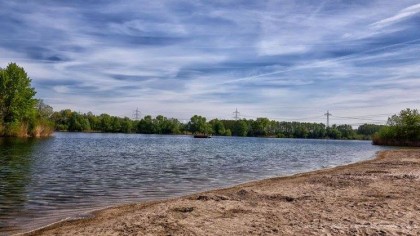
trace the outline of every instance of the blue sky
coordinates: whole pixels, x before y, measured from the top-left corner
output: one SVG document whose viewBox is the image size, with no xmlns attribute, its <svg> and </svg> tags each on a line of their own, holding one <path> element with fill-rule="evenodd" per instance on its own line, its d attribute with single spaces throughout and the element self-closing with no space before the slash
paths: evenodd
<svg viewBox="0 0 420 236">
<path fill-rule="evenodd" d="M 385 121 L 387 116 L 408 107 L 420 108 L 420 1 L 401 0 L 359 1 L 344 0 L 310 1 L 121 1 L 12 1 L 0 0 L 0 67 L 14 61 L 25 68 L 38 92 L 37 96 L 58 110 L 68 108 L 83 112 L 105 113 L 131 117 L 137 106 L 142 113 L 187 119 L 196 113 L 211 118 L 232 118 L 232 113 L 237 107 L 243 118 L 268 117 L 273 119 L 324 122 L 327 109 L 332 113 L 331 122 L 352 124 Z"/>
</svg>

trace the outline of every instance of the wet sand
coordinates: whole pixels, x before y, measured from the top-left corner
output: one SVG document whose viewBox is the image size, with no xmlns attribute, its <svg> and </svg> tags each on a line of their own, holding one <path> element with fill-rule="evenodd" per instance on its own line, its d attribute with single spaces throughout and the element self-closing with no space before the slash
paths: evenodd
<svg viewBox="0 0 420 236">
<path fill-rule="evenodd" d="M 420 149 L 407 149 L 381 152 L 375 159 L 344 166 L 285 177 L 274 178 L 244 184 L 229 188 L 200 193 L 183 197 L 161 201 L 134 204 L 110 208 L 96 212 L 92 218 L 59 223 L 27 234 L 28 235 L 365 235 L 420 235 Z"/>
</svg>

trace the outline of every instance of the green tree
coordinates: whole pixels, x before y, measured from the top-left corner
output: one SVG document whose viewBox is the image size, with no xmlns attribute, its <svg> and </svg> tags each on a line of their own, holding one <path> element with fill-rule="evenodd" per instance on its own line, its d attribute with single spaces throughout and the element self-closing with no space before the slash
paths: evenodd
<svg viewBox="0 0 420 236">
<path fill-rule="evenodd" d="M 409 146 L 420 146 L 420 115 L 417 109 L 405 109 L 400 112 L 399 115 L 394 115 L 388 119 L 387 125 L 379 130 L 378 134 L 373 137 L 373 144 L 386 145 Z"/>
<path fill-rule="evenodd" d="M 68 129 L 68 131 L 77 132 L 86 132 L 91 130 L 90 124 L 88 118 L 84 115 L 80 114 L 76 112 L 72 112 L 71 115 L 69 122 Z"/>
<path fill-rule="evenodd" d="M 91 129 L 91 130 L 96 131 L 100 131 L 100 126 L 101 126 L 99 117 L 94 115 L 92 112 L 88 112 L 86 115 L 87 118 L 89 122 Z"/>
<path fill-rule="evenodd" d="M 13 136 L 25 136 L 30 135 L 30 126 L 35 127 L 30 123 L 34 123 L 36 116 L 35 106 L 37 101 L 34 97 L 36 93 L 34 88 L 31 87 L 31 80 L 23 68 L 14 63 L 10 63 L 5 69 L 0 69 L 0 126 L 5 126 L 0 129 L 0 135 Z"/>
<path fill-rule="evenodd" d="M 33 113 L 36 102 L 34 97 L 36 93 L 34 89 L 31 86 L 31 80 L 26 73 L 23 68 L 14 63 L 10 63 L 5 69 L 0 69 L 0 115 L 3 121 L 6 123 L 17 121 L 20 121 L 25 118 L 29 116 Z"/>
<path fill-rule="evenodd" d="M 340 139 L 341 137 L 341 132 L 338 130 L 336 125 L 332 125 L 332 127 L 328 127 L 327 130 L 327 136 L 332 139 Z"/>
<path fill-rule="evenodd" d="M 68 131 L 80 132 L 83 131 L 82 126 L 79 121 L 78 116 L 79 115 L 75 112 L 74 111 L 69 121 Z"/>
<path fill-rule="evenodd" d="M 155 130 L 154 132 L 158 134 L 168 134 L 170 131 L 168 122 L 167 118 L 161 115 L 159 115 L 154 119 L 153 120 L 153 124 L 155 128 Z"/>
<path fill-rule="evenodd" d="M 308 128 L 304 125 L 302 124 L 298 124 L 294 130 L 294 137 L 299 138 L 307 138 L 309 134 Z"/>
<path fill-rule="evenodd" d="M 112 132 L 118 133 L 116 132 L 121 132 L 121 125 L 120 118 L 118 117 L 112 116 L 111 118 L 112 128 Z"/>
<path fill-rule="evenodd" d="M 194 134 L 198 133 L 205 134 L 211 134 L 212 132 L 211 125 L 206 122 L 206 118 L 201 116 L 195 115 L 192 117 L 191 118 L 189 124 L 188 122 L 189 131 Z"/>
<path fill-rule="evenodd" d="M 379 131 L 383 126 L 384 125 L 366 124 L 362 124 L 364 125 L 360 125 L 357 130 L 357 134 L 362 136 L 363 139 L 370 139 L 372 135 L 373 135 Z"/>
<path fill-rule="evenodd" d="M 237 136 L 242 136 L 244 137 L 248 135 L 248 129 L 249 131 L 248 122 L 247 124 L 246 120 L 237 120 L 235 123 L 234 127 L 233 134 Z"/>
<path fill-rule="evenodd" d="M 353 126 L 347 125 L 339 125 L 335 128 L 341 133 L 341 136 L 339 136 L 343 139 L 354 139 L 356 134 L 352 127 Z"/>
<path fill-rule="evenodd" d="M 137 131 L 139 133 L 147 134 L 151 134 L 155 133 L 155 125 L 153 121 L 153 118 L 149 115 L 146 116 L 138 122 Z"/>
<path fill-rule="evenodd" d="M 269 134 L 270 126 L 270 120 L 266 118 L 257 118 L 256 120 L 251 123 L 252 133 L 253 136 L 266 136 Z"/>
<path fill-rule="evenodd" d="M 174 118 L 172 118 L 168 120 L 169 124 L 170 132 L 172 134 L 180 134 L 182 131 L 182 125 L 180 121 Z"/>
<path fill-rule="evenodd" d="M 226 135 L 226 130 L 224 125 L 221 121 L 217 119 L 214 119 L 209 122 L 212 127 L 213 133 L 216 135 Z"/>
<path fill-rule="evenodd" d="M 133 128 L 133 123 L 128 117 L 124 117 L 122 121 L 121 122 L 121 132 L 126 133 L 131 133 Z"/>
<path fill-rule="evenodd" d="M 100 120 L 100 131 L 105 132 L 113 132 L 113 130 L 112 117 L 110 115 L 106 114 L 101 114 L 99 118 Z"/>
<path fill-rule="evenodd" d="M 388 119 L 388 120 L 387 124 L 395 129 L 396 133 L 396 136 L 400 138 L 400 139 L 415 140 L 420 138 L 420 115 L 418 111 L 419 110 L 413 109 L 415 110 L 409 109 L 407 108 L 406 110 L 402 110 L 399 115 L 394 115 Z"/>
</svg>

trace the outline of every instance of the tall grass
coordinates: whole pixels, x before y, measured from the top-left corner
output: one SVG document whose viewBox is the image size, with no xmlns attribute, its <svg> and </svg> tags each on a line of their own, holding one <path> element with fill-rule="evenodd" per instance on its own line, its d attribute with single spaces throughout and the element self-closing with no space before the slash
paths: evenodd
<svg viewBox="0 0 420 236">
<path fill-rule="evenodd" d="M 53 128 L 54 126 L 52 122 L 47 120 L 28 120 L 26 121 L 16 121 L 6 124 L 0 124 L 0 136 L 9 137 L 45 137 L 49 136 L 54 132 Z"/>
</svg>

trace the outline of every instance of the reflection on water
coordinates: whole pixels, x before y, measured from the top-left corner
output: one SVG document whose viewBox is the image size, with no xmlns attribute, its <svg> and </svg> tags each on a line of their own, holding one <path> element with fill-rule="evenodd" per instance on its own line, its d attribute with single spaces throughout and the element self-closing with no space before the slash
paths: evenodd
<svg viewBox="0 0 420 236">
<path fill-rule="evenodd" d="M 168 136 L 125 134 L 104 134 L 56 133 L 54 138 L 42 140 L 30 140 L 0 139 L 0 235 L 34 228 L 99 207 L 142 200 L 159 199 L 215 188 L 224 187 L 247 181 L 281 175 L 285 175 L 344 164 L 370 158 L 381 147 L 373 146 L 368 142 L 358 141 L 307 140 L 287 139 L 217 137 L 210 139 L 194 139 L 188 136 Z"/>
<path fill-rule="evenodd" d="M 5 232 L 19 229 L 15 225 L 11 225 L 3 219 L 12 218 L 16 218 L 22 212 L 27 201 L 27 195 L 26 188 L 29 182 L 30 184 L 32 159 L 31 155 L 34 142 L 34 140 L 26 139 L 18 139 L 0 138 L 0 215 L 0 232 L 5 231 Z"/>
</svg>

